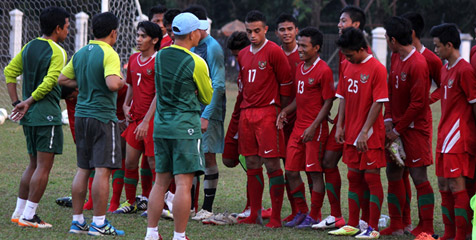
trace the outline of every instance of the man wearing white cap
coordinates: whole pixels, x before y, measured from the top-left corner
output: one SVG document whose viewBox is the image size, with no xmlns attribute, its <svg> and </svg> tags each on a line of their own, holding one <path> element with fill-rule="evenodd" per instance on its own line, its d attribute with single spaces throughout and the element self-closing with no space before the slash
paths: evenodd
<svg viewBox="0 0 476 240">
<path fill-rule="evenodd" d="M 174 239 L 187 239 L 185 232 L 190 212 L 191 198 L 190 190 L 195 174 L 203 174 L 205 167 L 205 162 L 200 142 L 202 137 L 200 119 L 201 103 L 205 105 L 210 104 L 213 92 L 206 62 L 201 57 L 189 51 L 192 47 L 197 46 L 200 39 L 199 27 L 200 23 L 197 17 L 190 13 L 183 13 L 176 16 L 171 24 L 175 37 L 175 44 L 158 52 L 156 57 L 155 68 L 155 80 L 157 99 L 157 107 L 154 120 L 154 141 L 156 164 L 156 181 L 151 191 L 148 209 L 148 225 L 145 239 L 162 239 L 158 231 L 158 222 L 164 206 L 164 196 L 167 191 L 173 177 L 177 187 L 173 202 L 174 222 Z"/>
</svg>

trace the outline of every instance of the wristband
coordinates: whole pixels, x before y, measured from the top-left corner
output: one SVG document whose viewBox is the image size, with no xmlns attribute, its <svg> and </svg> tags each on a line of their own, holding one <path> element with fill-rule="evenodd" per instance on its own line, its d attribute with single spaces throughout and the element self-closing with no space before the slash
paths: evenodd
<svg viewBox="0 0 476 240">
<path fill-rule="evenodd" d="M 16 107 L 16 105 L 17 105 L 22 102 L 19 100 L 16 101 L 11 104 L 13 105 L 11 106 Z"/>
</svg>

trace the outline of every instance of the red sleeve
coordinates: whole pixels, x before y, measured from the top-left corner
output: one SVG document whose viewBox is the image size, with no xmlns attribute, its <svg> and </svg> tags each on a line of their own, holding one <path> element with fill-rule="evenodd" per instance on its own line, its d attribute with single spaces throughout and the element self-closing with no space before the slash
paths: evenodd
<svg viewBox="0 0 476 240">
<path fill-rule="evenodd" d="M 430 98 L 430 104 L 432 104 L 436 102 L 441 99 L 441 90 L 440 86 L 436 86 L 438 87 L 431 93 Z M 441 85 L 441 76 L 442 68 L 445 66 L 441 66 L 439 69 L 440 83 Z"/>
<path fill-rule="evenodd" d="M 415 62 L 415 64 L 420 62 L 421 66 L 417 66 L 413 67 L 410 74 L 412 83 L 412 86 L 410 90 L 410 103 L 407 109 L 401 119 L 395 127 L 395 130 L 400 134 L 406 131 L 410 124 L 416 119 L 418 115 L 422 114 L 425 110 L 425 105 L 428 104 L 429 99 L 428 96 L 428 82 L 427 82 L 429 78 L 426 61 Z"/>
<path fill-rule="evenodd" d="M 385 102 L 384 105 L 385 106 L 384 113 L 384 121 L 387 119 L 391 119 L 393 120 L 390 102 L 390 99 L 392 99 L 392 91 L 393 83 L 391 74 L 389 74 L 388 77 L 388 83 L 387 81 L 388 88 L 387 86 L 388 91 L 388 95 L 389 101 Z M 391 59 L 391 65 L 390 72 L 392 72 L 392 69 L 394 61 L 394 57 L 398 57 L 397 56 L 396 54 L 392 54 Z"/>
<path fill-rule="evenodd" d="M 272 57 L 270 58 L 272 67 L 275 71 L 275 75 L 277 80 L 280 85 L 280 95 L 285 96 L 292 96 L 293 83 L 291 70 L 289 64 L 288 60 L 282 49 L 275 47 L 272 52 Z"/>
<path fill-rule="evenodd" d="M 381 64 L 375 69 L 377 73 L 377 75 L 376 73 L 373 80 L 374 86 L 372 93 L 373 102 L 388 102 L 388 94 L 387 79 L 387 75 L 386 68 L 382 65 Z"/>
<path fill-rule="evenodd" d="M 463 70 L 465 71 L 461 71 L 461 75 L 459 79 L 461 82 L 461 86 L 467 98 L 467 101 L 471 104 L 476 103 L 476 77 L 474 71 L 471 69 L 468 68 Z"/>
<path fill-rule="evenodd" d="M 136 54 L 133 54 L 129 59 L 128 65 L 127 65 L 128 67 L 127 68 L 126 83 L 128 83 L 130 86 L 132 83 L 131 72 L 130 72 L 132 57 Z"/>
<path fill-rule="evenodd" d="M 117 95 L 116 110 L 116 115 L 119 120 L 124 120 L 125 118 L 122 106 L 123 106 L 128 87 L 126 86 L 128 85 L 124 85 L 124 87 L 119 90 Z"/>
<path fill-rule="evenodd" d="M 433 61 L 429 61 L 428 64 L 430 77 L 435 83 L 437 87 L 431 94 L 430 97 L 430 104 L 431 104 L 437 101 L 441 98 L 440 93 L 441 92 L 437 89 L 440 88 L 441 80 L 441 73 L 442 63 L 440 59 L 436 57 Z"/>
<path fill-rule="evenodd" d="M 336 97 L 341 98 L 345 98 L 345 84 L 344 80 L 345 81 L 343 77 L 340 77 L 339 79 L 336 93 Z"/>
<path fill-rule="evenodd" d="M 75 115 L 75 107 L 77 102 L 77 98 L 73 98 L 75 99 L 65 99 L 65 104 L 66 102 L 68 116 L 69 124 L 70 129 L 72 134 L 73 140 L 76 144 L 75 137 Z"/>
<path fill-rule="evenodd" d="M 324 100 L 330 99 L 335 97 L 335 91 L 334 87 L 333 74 L 331 69 L 327 66 L 326 67 L 323 74 L 322 91 L 322 96 Z"/>
<path fill-rule="evenodd" d="M 476 46 L 473 46 L 470 53 L 470 62 L 474 70 L 476 71 Z"/>
</svg>

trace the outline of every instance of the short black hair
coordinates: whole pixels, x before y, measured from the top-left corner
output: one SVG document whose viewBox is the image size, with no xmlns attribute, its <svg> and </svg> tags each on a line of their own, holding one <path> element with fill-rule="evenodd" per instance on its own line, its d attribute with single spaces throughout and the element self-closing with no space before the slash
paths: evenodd
<svg viewBox="0 0 476 240">
<path fill-rule="evenodd" d="M 41 33 L 47 36 L 51 36 L 51 35 L 58 25 L 62 30 L 66 22 L 66 18 L 70 18 L 70 15 L 64 8 L 60 7 L 48 7 L 44 9 L 43 9 L 40 15 L 40 25 Z"/>
<path fill-rule="evenodd" d="M 153 39 L 157 37 L 159 41 L 154 45 L 154 48 L 156 51 L 159 50 L 161 44 L 162 36 L 162 32 L 159 26 L 156 24 L 152 22 L 148 21 L 143 21 L 138 23 L 137 30 L 142 29 L 143 29 L 144 32 Z"/>
<path fill-rule="evenodd" d="M 182 12 L 180 9 L 174 8 L 172 9 L 170 9 L 165 12 L 163 22 L 164 22 L 164 26 L 167 25 L 171 25 L 173 21 L 174 18 Z"/>
<path fill-rule="evenodd" d="M 93 34 L 95 38 L 100 39 L 108 36 L 112 31 L 117 29 L 119 23 L 118 19 L 113 13 L 109 12 L 103 12 L 105 13 L 100 13 L 95 15 L 92 20 L 93 32 Z"/>
<path fill-rule="evenodd" d="M 234 31 L 230 36 L 227 41 L 227 48 L 231 50 L 240 50 L 251 44 L 251 43 L 248 37 L 247 36 L 246 32 L 240 31 Z"/>
<path fill-rule="evenodd" d="M 189 6 L 183 11 L 185 12 L 189 12 L 193 14 L 200 20 L 207 20 L 207 12 L 205 8 L 201 5 L 195 4 L 193 4 Z"/>
<path fill-rule="evenodd" d="M 439 41 L 443 44 L 448 44 L 446 43 L 450 42 L 453 44 L 454 49 L 459 49 L 461 43 L 460 34 L 458 28 L 455 24 L 451 23 L 444 23 L 433 27 L 430 31 L 430 33 L 431 37 L 436 38 L 434 37 L 439 38 Z"/>
<path fill-rule="evenodd" d="M 354 51 L 358 51 L 362 48 L 367 49 L 367 44 L 364 35 L 360 29 L 352 28 L 347 28 L 343 29 L 342 33 L 336 41 L 336 44 L 339 48 L 344 49 L 352 50 Z"/>
<path fill-rule="evenodd" d="M 359 28 L 363 31 L 366 23 L 366 19 L 364 11 L 360 8 L 356 6 L 352 5 L 348 5 L 341 10 L 340 14 L 345 13 L 347 13 L 353 22 L 360 22 Z"/>
<path fill-rule="evenodd" d="M 266 24 L 266 16 L 261 12 L 257 10 L 252 10 L 246 14 L 245 22 L 249 23 L 254 22 L 260 21 L 264 23 L 265 26 Z"/>
<path fill-rule="evenodd" d="M 276 20 L 276 25 L 277 27 L 280 23 L 287 22 L 292 22 L 296 28 L 297 26 L 297 20 L 293 15 L 285 13 L 282 13 Z"/>
<path fill-rule="evenodd" d="M 396 41 L 402 45 L 406 46 L 412 44 L 412 29 L 410 21 L 402 17 L 394 16 L 389 18 L 384 21 L 384 27 L 386 31 L 387 36 L 390 38 L 395 38 Z"/>
<path fill-rule="evenodd" d="M 323 34 L 315 27 L 307 27 L 298 32 L 298 37 L 310 37 L 312 46 L 320 45 L 319 52 L 321 50 L 323 42 Z"/>
<path fill-rule="evenodd" d="M 410 21 L 412 26 L 412 29 L 415 33 L 416 38 L 420 39 L 424 28 L 424 20 L 421 14 L 414 12 L 409 12 L 404 14 L 403 13 L 402 17 Z"/>
<path fill-rule="evenodd" d="M 157 5 L 153 7 L 149 10 L 149 15 L 148 13 L 149 20 L 153 20 L 152 19 L 155 14 L 159 14 L 164 13 L 167 11 L 167 8 L 164 6 L 160 4 L 158 5 Z"/>
</svg>

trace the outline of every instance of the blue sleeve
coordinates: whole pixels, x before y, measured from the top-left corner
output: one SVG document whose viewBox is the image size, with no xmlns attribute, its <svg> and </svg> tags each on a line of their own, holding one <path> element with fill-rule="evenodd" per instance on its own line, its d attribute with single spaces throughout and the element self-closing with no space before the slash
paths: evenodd
<svg viewBox="0 0 476 240">
<path fill-rule="evenodd" d="M 210 119 L 213 115 L 213 119 L 221 119 L 224 111 L 223 106 L 223 101 L 225 101 L 225 76 L 224 55 L 223 51 L 220 45 L 214 40 L 208 47 L 206 60 L 208 64 L 210 72 L 210 76 L 212 81 L 213 93 L 212 99 L 210 104 L 205 107 L 202 114 L 201 118 Z"/>
</svg>

